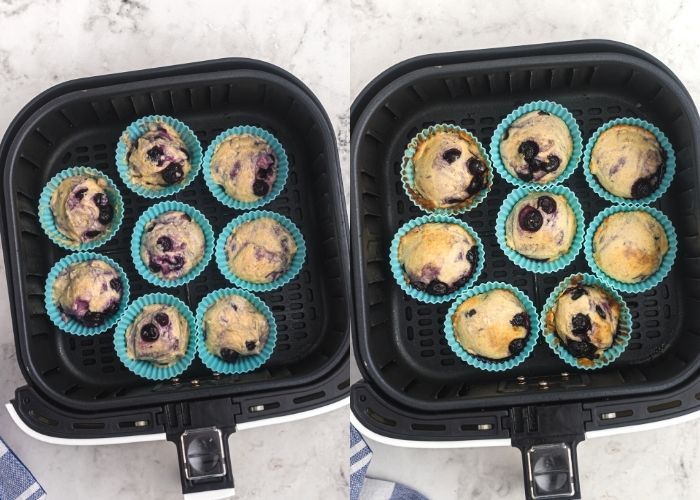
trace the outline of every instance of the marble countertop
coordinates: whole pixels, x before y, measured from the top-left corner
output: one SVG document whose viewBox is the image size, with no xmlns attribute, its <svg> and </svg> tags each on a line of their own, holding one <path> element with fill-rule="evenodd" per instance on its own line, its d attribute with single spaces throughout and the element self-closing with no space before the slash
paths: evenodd
<svg viewBox="0 0 700 500">
<path fill-rule="evenodd" d="M 390 66 L 410 57 L 431 53 L 590 38 L 606 38 L 628 43 L 648 51 L 670 67 L 685 84 L 698 106 L 700 102 L 700 39 L 697 35 L 697 21 L 700 17 L 700 3 L 689 1 L 626 0 L 622 1 L 592 0 L 573 2 L 552 0 L 533 2 L 518 1 L 470 2 L 446 0 L 437 3 L 409 0 L 352 0 L 351 92 L 354 97 L 371 79 Z M 700 492 L 700 420 L 658 430 L 585 441 L 579 447 L 579 460 L 584 498 L 621 499 L 692 498 Z M 368 471 L 369 476 L 403 482 L 433 499 L 448 500 L 468 498 L 476 500 L 523 498 L 523 483 L 519 450 L 511 448 L 479 448 L 460 450 L 417 450 L 388 447 L 369 440 L 375 454 Z"/>
<path fill-rule="evenodd" d="M 348 113 L 348 79 L 349 4 L 343 8 L 321 1 L 277 2 L 273 1 L 237 2 L 233 12 L 232 2 L 221 0 L 203 2 L 155 0 L 104 1 L 0 0 L 0 93 L 4 102 L 0 110 L 1 133 L 22 106 L 41 91 L 60 82 L 80 77 L 234 56 L 257 58 L 276 64 L 298 76 L 318 96 L 330 116 L 341 147 L 341 159 L 347 173 Z M 347 499 L 348 477 L 347 473 L 348 413 L 347 407 L 319 417 L 288 424 L 249 430 L 232 435 L 230 445 L 238 498 L 258 499 Z M 181 499 L 176 450 L 172 444 L 162 442 L 96 447 L 55 446 L 39 442 L 24 435 L 11 421 L 4 408 L 0 409 L 0 434 L 30 468 L 52 498 L 90 499 L 105 498 L 136 499 L 154 498 Z M 0 404 L 12 399 L 14 389 L 24 383 L 16 360 L 11 329 L 0 329 Z M 0 324 L 11 324 L 4 268 L 0 272 Z"/>
</svg>

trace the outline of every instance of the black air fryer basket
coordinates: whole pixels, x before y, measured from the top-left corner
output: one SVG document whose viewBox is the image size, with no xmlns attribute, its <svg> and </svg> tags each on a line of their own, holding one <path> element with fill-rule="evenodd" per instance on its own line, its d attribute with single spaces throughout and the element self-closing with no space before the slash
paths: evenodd
<svg viewBox="0 0 700 500">
<path fill-rule="evenodd" d="M 28 385 L 18 388 L 9 409 L 16 422 L 29 433 L 52 442 L 84 444 L 168 439 L 176 444 L 184 494 L 216 490 L 230 495 L 234 483 L 226 438 L 237 429 L 293 419 L 342 405 L 349 390 L 348 369 L 351 304 L 347 221 L 334 134 L 327 115 L 311 91 L 295 77 L 272 65 L 248 59 L 228 59 L 77 80 L 53 87 L 30 102 L 9 125 L 0 149 L 3 201 L 1 230 L 18 361 Z M 237 124 L 257 125 L 271 131 L 285 147 L 291 169 L 285 189 L 267 208 L 291 218 L 303 233 L 307 246 L 307 259 L 298 277 L 280 289 L 260 295 L 273 311 L 278 327 L 277 345 L 270 360 L 257 371 L 237 376 L 214 375 L 197 359 L 180 378 L 157 383 L 140 378 L 128 371 L 118 360 L 112 344 L 113 329 L 95 337 L 79 337 L 63 333 L 52 325 L 43 306 L 43 288 L 49 269 L 65 252 L 51 242 L 42 230 L 36 213 L 41 189 L 56 172 L 72 165 L 87 165 L 106 172 L 117 183 L 125 201 L 124 223 L 116 237 L 98 250 L 116 260 L 129 274 L 133 298 L 155 290 L 137 274 L 129 256 L 130 227 L 151 202 L 128 191 L 115 171 L 114 154 L 119 134 L 136 118 L 153 114 L 171 115 L 183 120 L 194 130 L 205 148 L 218 133 Z M 200 175 L 193 184 L 174 197 L 201 209 L 217 232 L 240 212 L 224 207 L 211 196 Z M 211 261 L 203 273 L 185 286 L 170 290 L 194 309 L 201 298 L 211 290 L 229 285 Z"/>
<path fill-rule="evenodd" d="M 580 498 L 575 447 L 583 438 L 670 419 L 690 419 L 700 408 L 700 234 L 700 121 L 692 100 L 680 81 L 661 62 L 633 47 L 606 41 L 574 42 L 424 56 L 398 64 L 372 81 L 354 101 L 351 116 L 351 231 L 356 330 L 354 349 L 364 380 L 351 387 L 352 420 L 368 436 L 401 446 L 469 446 L 495 443 L 510 444 L 522 449 L 526 498 Z M 539 99 L 556 100 L 574 113 L 586 141 L 602 123 L 619 116 L 641 117 L 657 125 L 669 138 L 677 154 L 677 173 L 670 189 L 656 205 L 670 217 L 678 233 L 679 251 L 673 270 L 659 286 L 640 295 L 624 295 L 633 315 L 634 331 L 629 346 L 620 358 L 602 370 L 585 371 L 568 368 L 541 340 L 526 362 L 507 372 L 487 373 L 470 367 L 457 358 L 446 343 L 441 325 L 449 305 L 425 305 L 406 296 L 393 280 L 388 260 L 390 242 L 396 230 L 405 222 L 421 214 L 404 193 L 399 176 L 400 161 L 407 143 L 418 131 L 434 123 L 447 122 L 466 127 L 487 145 L 498 122 L 519 104 Z M 495 216 L 510 186 L 497 176 L 492 190 L 482 205 L 460 217 L 478 231 L 486 251 L 486 265 L 480 281 L 506 281 L 526 292 L 540 310 L 549 293 L 565 276 L 587 269 L 583 253 L 560 273 L 532 275 L 510 263 L 496 243 Z M 608 204 L 587 187 L 580 167 L 566 184 L 578 195 L 588 221 Z"/>
</svg>

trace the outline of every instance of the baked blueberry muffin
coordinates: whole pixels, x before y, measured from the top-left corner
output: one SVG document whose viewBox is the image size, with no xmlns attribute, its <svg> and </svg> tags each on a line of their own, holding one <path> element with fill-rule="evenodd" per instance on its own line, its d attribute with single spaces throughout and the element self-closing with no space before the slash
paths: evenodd
<svg viewBox="0 0 700 500">
<path fill-rule="evenodd" d="M 169 366 L 182 359 L 185 355 L 190 337 L 189 324 L 180 312 L 173 306 L 162 304 L 151 304 L 145 306 L 126 330 L 127 356 L 132 359 L 151 362 L 158 365 Z"/>
<path fill-rule="evenodd" d="M 489 179 L 488 164 L 474 138 L 465 132 L 457 129 L 437 132 L 418 142 L 412 159 L 414 174 L 413 186 L 409 187 L 418 203 L 426 209 L 458 208 L 470 205 L 477 194 L 489 187 Z"/>
<path fill-rule="evenodd" d="M 654 134 L 645 128 L 634 125 L 619 124 L 611 127 L 600 134 L 592 149 L 589 166 L 591 172 L 602 187 L 610 193 L 616 196 L 629 199 L 639 199 L 648 197 L 657 189 L 664 175 L 667 156 Z"/>
<path fill-rule="evenodd" d="M 226 241 L 225 248 L 228 268 L 236 276 L 242 280 L 253 283 L 270 283 L 277 280 L 288 270 L 297 251 L 297 245 L 293 236 L 282 224 L 270 217 L 260 217 L 242 223 L 236 226 Z"/>
<path fill-rule="evenodd" d="M 111 229 L 111 224 L 114 218 L 114 208 L 107 194 L 109 187 L 104 179 L 87 175 L 74 175 L 63 180 L 53 192 L 50 201 L 50 206 L 55 222 L 56 228 L 72 242 L 77 245 L 91 241 L 103 235 Z"/>
<path fill-rule="evenodd" d="M 664 228 L 653 216 L 645 211 L 637 210 L 635 211 L 622 211 L 614 213 L 605 218 L 596 229 L 592 241 L 593 258 L 603 272 L 614 279 L 626 283 L 637 283 L 645 280 L 659 269 L 663 259 L 669 249 L 669 243 Z"/>
<path fill-rule="evenodd" d="M 579 276 L 571 280 L 571 285 L 562 292 L 555 302 L 553 308 L 546 314 L 546 324 L 548 329 L 556 333 L 561 340 L 564 348 L 577 358 L 597 359 L 607 349 L 612 346 L 615 337 L 618 333 L 621 307 L 614 297 L 600 286 L 583 284 Z"/>
<path fill-rule="evenodd" d="M 492 360 L 502 360 L 519 354 L 525 347 L 531 330 L 530 317 L 522 303 L 514 293 L 509 290 L 501 289 L 494 289 L 468 298 L 454 311 L 452 322 L 455 337 L 461 346 L 470 354 Z"/>
<path fill-rule="evenodd" d="M 129 178 L 135 185 L 140 185 L 148 189 L 158 190 L 164 187 L 180 184 L 192 169 L 191 154 L 179 133 L 170 125 L 164 122 L 148 123 L 146 132 L 132 142 L 126 134 L 123 138 L 127 146 L 126 163 L 127 161 Z"/>
<path fill-rule="evenodd" d="M 458 224 L 429 222 L 414 227 L 401 237 L 398 246 L 397 258 L 402 267 L 405 280 L 413 287 L 420 291 L 424 291 L 432 295 L 444 295 L 449 294 L 465 285 L 476 269 L 478 254 L 476 241 L 468 231 Z"/>
<path fill-rule="evenodd" d="M 244 297 L 232 294 L 220 298 L 204 313 L 203 327 L 207 349 L 213 354 L 228 362 L 235 362 L 240 356 L 255 355 L 261 352 L 267 341 L 270 327 L 266 318 L 251 302 Z"/>
<path fill-rule="evenodd" d="M 528 258 L 541 261 L 553 261 L 569 252 L 577 230 L 577 223 L 575 215 L 567 199 L 562 195 L 546 192 L 531 192 L 517 202 L 506 219 L 505 230 L 506 243 L 509 248 Z"/>
<path fill-rule="evenodd" d="M 124 285 L 118 272 L 108 263 L 98 259 L 93 259 L 68 265 L 58 274 L 53 285 L 52 298 L 64 319 L 70 318 L 87 327 L 93 328 L 102 325 L 118 311 L 122 297 L 122 293 Z"/>
<path fill-rule="evenodd" d="M 236 134 L 230 136 L 220 143 L 212 155 L 210 163 L 212 180 L 223 187 L 225 191 L 231 198 L 243 202 L 254 202 L 265 196 L 270 192 L 278 173 L 278 158 L 268 142 L 262 138 L 251 134 Z"/>
<path fill-rule="evenodd" d="M 562 174 L 571 159 L 574 145 L 570 131 L 566 123 L 559 117 L 544 111 L 533 111 L 514 120 L 502 136 L 500 143 L 500 152 L 502 161 L 507 171 L 513 175 L 525 181 L 543 184 L 554 180 Z"/>
<path fill-rule="evenodd" d="M 174 210 L 165 212 L 147 223 L 145 227 L 140 246 L 140 256 L 151 272 L 159 278 L 168 281 L 174 280 L 186 275 L 203 259 L 205 250 L 205 237 L 201 227 L 190 215 L 181 211 Z"/>
</svg>

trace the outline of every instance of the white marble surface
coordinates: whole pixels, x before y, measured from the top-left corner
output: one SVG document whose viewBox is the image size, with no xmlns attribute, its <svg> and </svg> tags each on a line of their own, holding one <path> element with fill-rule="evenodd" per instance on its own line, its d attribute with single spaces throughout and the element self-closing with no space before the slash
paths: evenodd
<svg viewBox="0 0 700 500">
<path fill-rule="evenodd" d="M 430 53 L 588 38 L 607 38 L 630 43 L 650 52 L 670 67 L 683 81 L 693 96 L 697 107 L 700 102 L 700 39 L 697 34 L 697 21 L 700 17 L 700 3 L 691 1 L 628 0 L 612 2 L 608 0 L 564 1 L 478 1 L 352 0 L 351 92 L 354 97 L 370 80 L 384 69 L 409 57 Z M 700 490 L 700 421 L 664 429 L 585 442 L 578 447 L 584 498 L 617 499 L 698 498 Z M 399 481 L 414 487 L 432 499 L 519 499 L 523 497 L 520 456 L 516 449 L 486 448 L 446 451 L 397 449 L 370 442 L 375 454 L 369 470 L 371 476 Z"/>
<path fill-rule="evenodd" d="M 330 115 L 340 143 L 343 164 L 347 166 L 348 118 L 348 79 L 349 5 L 318 1 L 275 2 L 259 0 L 253 2 L 144 0 L 108 1 L 1 0 L 0 5 L 0 129 L 3 133 L 8 123 L 26 102 L 49 86 L 72 78 L 232 56 L 242 56 L 266 60 L 293 72 L 315 92 Z M 305 421 L 237 433 L 229 440 L 239 498 L 334 499 L 347 498 L 347 408 Z M 0 411 L 0 434 L 32 470 L 49 493 L 49 499 L 90 499 L 105 498 L 138 499 L 152 498 L 173 499 L 181 497 L 174 445 L 165 442 L 102 447 L 65 447 L 43 444 L 25 436 L 13 425 L 3 407 Z M 0 403 L 8 401 L 22 381 L 15 357 L 11 330 L 6 326 L 0 330 Z M 10 324 L 4 269 L 0 274 L 0 324 Z"/>
</svg>

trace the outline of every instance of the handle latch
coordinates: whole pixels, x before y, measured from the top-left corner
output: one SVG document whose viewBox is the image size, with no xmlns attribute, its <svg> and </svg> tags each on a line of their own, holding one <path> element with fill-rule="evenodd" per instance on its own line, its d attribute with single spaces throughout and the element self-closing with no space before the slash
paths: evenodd
<svg viewBox="0 0 700 500">
<path fill-rule="evenodd" d="M 191 481 L 196 481 L 226 476 L 227 471 L 226 462 L 226 453 L 223 442 L 223 436 L 221 430 L 215 427 L 200 429 L 185 430 L 180 437 L 181 454 L 186 478 Z"/>
</svg>

